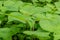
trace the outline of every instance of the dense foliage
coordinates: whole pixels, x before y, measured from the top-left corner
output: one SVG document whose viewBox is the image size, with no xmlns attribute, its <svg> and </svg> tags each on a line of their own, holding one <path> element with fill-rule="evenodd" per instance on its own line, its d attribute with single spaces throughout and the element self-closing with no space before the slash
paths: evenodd
<svg viewBox="0 0 60 40">
<path fill-rule="evenodd" d="M 60 40 L 60 0 L 0 0 L 0 40 Z"/>
</svg>

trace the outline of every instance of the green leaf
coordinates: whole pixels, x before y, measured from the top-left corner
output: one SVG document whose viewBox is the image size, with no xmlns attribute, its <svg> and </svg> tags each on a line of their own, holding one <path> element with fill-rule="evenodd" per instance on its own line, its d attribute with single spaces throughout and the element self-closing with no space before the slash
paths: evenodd
<svg viewBox="0 0 60 40">
<path fill-rule="evenodd" d="M 21 14 L 17 12 L 12 12 L 12 13 L 8 15 L 8 21 L 10 21 L 17 20 L 21 22 L 26 23 L 26 17 Z"/>
<path fill-rule="evenodd" d="M 60 35 L 54 35 L 54 40 L 59 40 L 60 39 Z"/>
<path fill-rule="evenodd" d="M 43 9 L 46 13 L 50 12 L 48 13 L 53 13 L 54 9 L 55 11 L 55 6 L 52 5 L 52 4 L 48 4 L 44 6 Z"/>
<path fill-rule="evenodd" d="M 16 6 L 14 1 L 5 1 L 4 3 L 4 7 L 8 8 L 7 9 L 7 10 L 12 11 L 18 11 L 18 9 L 17 4 Z M 7 5 L 7 3 L 8 3 L 8 4 Z M 14 5 L 14 6 L 13 7 L 13 5 Z"/>
<path fill-rule="evenodd" d="M 32 15 L 36 13 L 40 13 L 40 7 L 36 7 L 31 5 L 27 5 L 25 6 L 20 10 L 23 15 Z"/>
<path fill-rule="evenodd" d="M 33 17 L 34 17 L 36 21 L 40 21 L 38 20 L 43 19 L 45 18 L 45 14 L 41 12 L 41 14 L 34 14 Z"/>
<path fill-rule="evenodd" d="M 8 8 L 4 7 L 1 6 L 0 8 L 1 12 L 5 13 L 7 10 L 7 9 Z"/>
<path fill-rule="evenodd" d="M 47 30 L 51 32 L 54 32 L 58 34 L 60 33 L 59 31 L 60 27 L 60 23 L 59 19 L 60 21 L 60 16 L 56 15 L 52 15 L 47 17 L 45 18 L 47 19 L 41 19 L 39 24 L 41 24 L 39 25 L 43 28 L 41 29 Z M 53 31 L 53 29 L 54 29 L 54 30 Z"/>
<path fill-rule="evenodd" d="M 55 2 L 55 4 L 56 8 L 60 8 L 60 4 L 59 6 L 60 2 Z"/>
<path fill-rule="evenodd" d="M 60 7 L 59 10 L 55 11 L 55 14 L 60 14 Z"/>
<path fill-rule="evenodd" d="M 51 2 L 53 0 L 38 0 L 42 2 L 48 1 L 46 2 Z"/>
<path fill-rule="evenodd" d="M 0 6 L 2 6 L 3 2 L 4 1 L 0 1 Z"/>
<path fill-rule="evenodd" d="M 32 37 L 32 35 L 37 37 L 38 38 L 42 40 L 45 38 L 46 40 L 46 38 L 49 39 L 49 33 L 44 32 L 34 31 L 25 31 L 22 33 L 29 35 L 31 35 Z"/>
<path fill-rule="evenodd" d="M 4 40 L 11 40 L 11 35 L 12 37 L 11 33 L 11 30 L 8 28 L 0 28 L 0 37 L 3 37 Z M 4 36 L 5 36 L 5 37 L 4 38 Z"/>
<path fill-rule="evenodd" d="M 60 11 L 60 4 L 59 6 L 60 2 L 55 2 L 55 5 L 58 12 Z"/>
<path fill-rule="evenodd" d="M 0 14 L 0 24 L 4 18 L 4 17 L 5 16 Z"/>
<path fill-rule="evenodd" d="M 15 7 L 19 8 L 18 9 L 23 7 L 25 3 L 21 2 L 23 1 L 18 1 L 16 2 L 15 3 Z"/>
<path fill-rule="evenodd" d="M 10 28 L 11 31 L 11 35 L 13 35 L 19 32 L 20 32 L 20 28 L 19 28 L 15 25 Z"/>
</svg>

